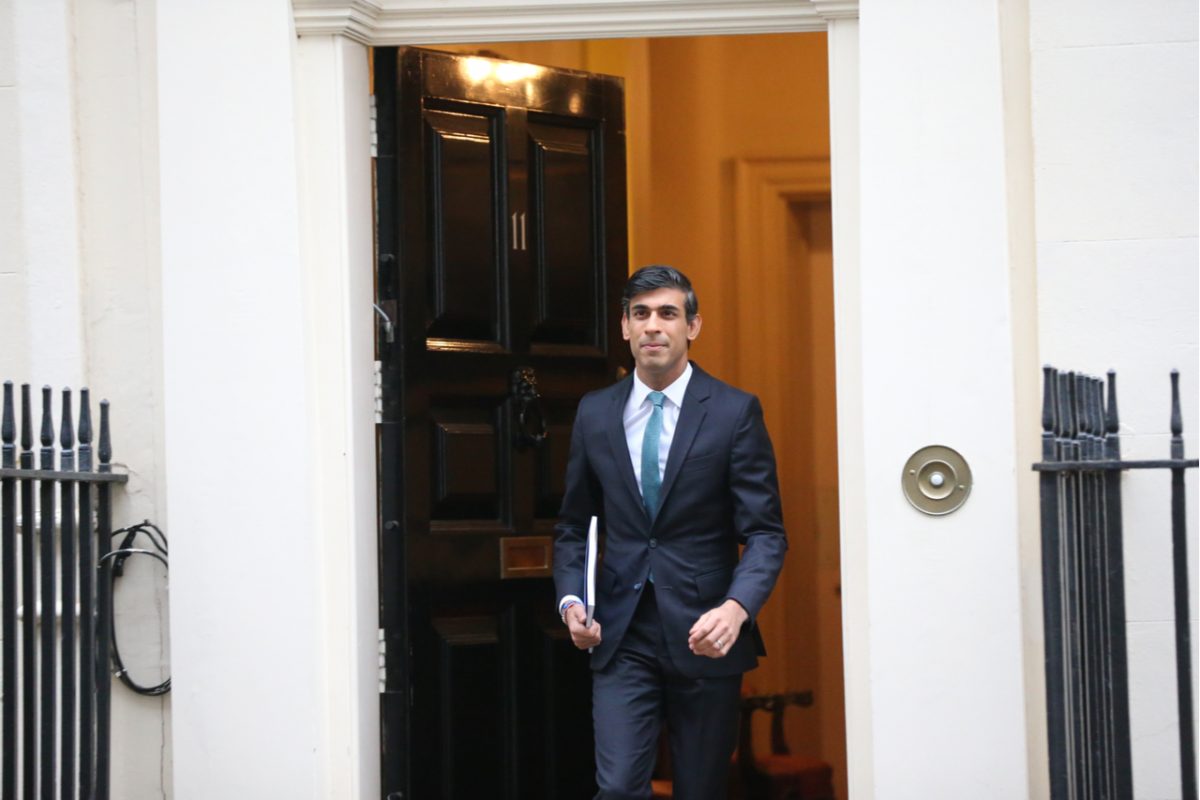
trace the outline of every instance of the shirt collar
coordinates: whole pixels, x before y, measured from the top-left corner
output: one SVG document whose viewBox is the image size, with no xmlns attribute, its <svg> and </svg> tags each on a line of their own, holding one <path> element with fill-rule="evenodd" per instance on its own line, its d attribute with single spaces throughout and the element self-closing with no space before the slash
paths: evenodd
<svg viewBox="0 0 1200 800">
<path fill-rule="evenodd" d="M 662 391 L 668 400 L 678 408 L 682 408 L 682 405 L 688 384 L 693 373 L 693 368 L 689 360 L 681 375 L 672 383 Z M 633 386 L 631 399 L 632 403 L 631 408 L 639 408 L 646 400 L 649 394 L 653 390 L 644 383 L 637 374 L 635 368 L 633 376 Z"/>
</svg>

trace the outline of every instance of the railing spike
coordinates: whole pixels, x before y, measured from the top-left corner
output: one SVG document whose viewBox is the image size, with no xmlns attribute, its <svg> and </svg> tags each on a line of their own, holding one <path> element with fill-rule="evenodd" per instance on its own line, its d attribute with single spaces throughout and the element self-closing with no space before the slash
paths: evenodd
<svg viewBox="0 0 1200 800">
<path fill-rule="evenodd" d="M 99 460 L 99 472 L 111 472 L 111 458 L 112 454 L 109 419 L 109 400 L 100 400 Z"/>
<path fill-rule="evenodd" d="M 75 434 L 71 404 L 71 388 L 64 387 L 62 391 L 62 418 L 60 428 L 60 444 L 64 455 L 75 448 Z"/>
<path fill-rule="evenodd" d="M 1094 439 L 1104 431 L 1104 417 L 1099 414 L 1099 405 L 1097 404 L 1096 387 L 1099 381 L 1088 374 L 1087 381 L 1087 433 Z"/>
<path fill-rule="evenodd" d="M 1043 373 L 1044 379 L 1042 420 L 1042 424 L 1044 432 L 1049 433 L 1053 432 L 1054 424 L 1053 391 L 1052 385 L 1055 379 L 1055 370 L 1051 365 L 1047 364 L 1043 366 Z"/>
<path fill-rule="evenodd" d="M 22 386 L 22 420 L 21 447 L 23 451 L 28 451 L 32 450 L 33 444 L 32 408 L 31 385 L 25 382 Z"/>
<path fill-rule="evenodd" d="M 1170 375 L 1172 392 L 1171 427 L 1170 451 L 1172 459 L 1184 459 L 1184 444 L 1182 434 L 1182 418 L 1180 398 L 1179 377 L 1179 369 L 1172 369 Z"/>
<path fill-rule="evenodd" d="M 1066 373 L 1059 371 L 1057 375 L 1057 419 L 1056 432 L 1059 438 L 1063 439 L 1068 438 L 1068 423 L 1069 413 L 1068 404 L 1069 400 L 1068 377 Z"/>
<path fill-rule="evenodd" d="M 1079 423 L 1079 373 L 1067 372 L 1067 410 L 1070 415 L 1067 425 L 1067 434 L 1069 438 L 1078 439 L 1080 430 Z"/>
<path fill-rule="evenodd" d="M 1093 434 L 1097 439 L 1101 439 L 1105 431 L 1103 390 L 1103 379 L 1092 377 L 1091 382 L 1092 416 L 1093 420 Z"/>
<path fill-rule="evenodd" d="M 93 467 L 92 462 L 92 427 L 91 422 L 89 390 L 86 386 L 80 389 L 80 404 L 78 438 L 79 442 L 79 463 L 78 467 L 80 471 L 91 471 Z"/>
<path fill-rule="evenodd" d="M 1053 374 L 1054 378 L 1051 388 L 1052 394 L 1052 402 L 1054 417 L 1054 431 L 1057 436 L 1061 436 L 1062 426 L 1062 408 L 1060 399 L 1062 386 L 1061 381 L 1061 371 L 1055 369 Z"/>
<path fill-rule="evenodd" d="M 1179 381 L 1179 369 L 1172 369 L 1170 375 L 1172 390 L 1171 431 L 1173 435 L 1178 436 L 1182 435 L 1182 422 Z"/>
<path fill-rule="evenodd" d="M 1078 438 L 1085 439 L 1090 435 L 1090 405 L 1088 401 L 1088 378 L 1086 374 L 1077 373 L 1075 379 L 1075 398 L 1077 418 L 1077 430 Z"/>
<path fill-rule="evenodd" d="M 54 469 L 54 437 L 52 407 L 52 388 L 48 385 L 44 385 L 42 391 L 42 412 L 40 465 L 41 469 Z"/>
<path fill-rule="evenodd" d="M 0 464 L 6 468 L 15 468 L 15 443 L 16 435 L 14 407 L 13 383 L 5 380 L 4 384 L 2 421 L 0 421 L 0 441 L 2 441 L 2 456 L 0 456 Z"/>
<path fill-rule="evenodd" d="M 54 440 L 52 409 L 52 388 L 48 385 L 44 385 L 42 389 L 42 421 L 40 435 L 40 440 L 43 448 L 52 447 Z"/>
<path fill-rule="evenodd" d="M 1106 432 L 1112 434 L 1118 433 L 1119 429 L 1119 420 L 1116 385 L 1117 379 L 1117 374 L 1114 369 L 1110 369 L 1107 374 L 1107 396 L 1106 419 Z"/>
<path fill-rule="evenodd" d="M 1078 379 L 1079 383 L 1078 390 L 1078 401 L 1080 405 L 1081 421 L 1081 432 L 1084 439 L 1090 439 L 1093 429 L 1091 394 L 1091 376 L 1082 373 Z"/>
<path fill-rule="evenodd" d="M 1091 433 L 1091 409 L 1089 397 L 1090 379 L 1086 374 L 1076 373 L 1076 399 L 1079 423 L 1078 428 L 1081 440 L 1089 438 Z"/>
<path fill-rule="evenodd" d="M 1106 387 L 1107 391 L 1107 396 L 1105 408 L 1105 458 L 1116 460 L 1120 458 L 1119 423 L 1116 383 L 1116 370 L 1110 369 L 1107 373 Z"/>
</svg>

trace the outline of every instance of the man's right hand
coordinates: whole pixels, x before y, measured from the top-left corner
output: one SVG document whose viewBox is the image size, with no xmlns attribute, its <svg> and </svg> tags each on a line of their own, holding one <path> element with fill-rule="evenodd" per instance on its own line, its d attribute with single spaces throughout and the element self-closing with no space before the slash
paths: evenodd
<svg viewBox="0 0 1200 800">
<path fill-rule="evenodd" d="M 585 650 L 599 645 L 601 641 L 601 624 L 594 619 L 590 628 L 586 626 L 586 613 L 582 604 L 573 604 L 566 609 L 564 616 L 573 642 L 578 649 Z"/>
</svg>

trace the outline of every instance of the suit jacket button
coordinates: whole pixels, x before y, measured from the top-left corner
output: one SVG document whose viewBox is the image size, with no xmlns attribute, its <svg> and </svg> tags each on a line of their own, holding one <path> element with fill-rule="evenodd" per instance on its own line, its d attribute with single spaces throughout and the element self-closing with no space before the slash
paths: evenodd
<svg viewBox="0 0 1200 800">
<path fill-rule="evenodd" d="M 635 591 L 639 591 L 642 587 L 642 582 L 637 582 L 639 583 L 635 583 L 633 587 Z"/>
<path fill-rule="evenodd" d="M 657 546 L 657 539 L 652 537 L 649 541 L 649 547 L 652 548 L 656 548 Z"/>
</svg>

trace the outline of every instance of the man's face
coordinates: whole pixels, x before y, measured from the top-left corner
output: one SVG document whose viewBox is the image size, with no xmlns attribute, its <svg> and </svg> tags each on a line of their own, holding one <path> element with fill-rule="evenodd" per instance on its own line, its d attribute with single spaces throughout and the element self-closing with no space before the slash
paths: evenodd
<svg viewBox="0 0 1200 800">
<path fill-rule="evenodd" d="M 630 301 L 628 314 L 622 317 L 622 329 L 624 337 L 630 344 L 640 378 L 654 388 L 663 388 L 681 374 L 686 366 L 689 342 L 698 336 L 701 325 L 700 317 L 696 315 L 690 323 L 686 320 L 684 291 L 676 288 L 660 288 L 634 296 Z M 653 385 L 665 379 L 663 386 Z"/>
</svg>

